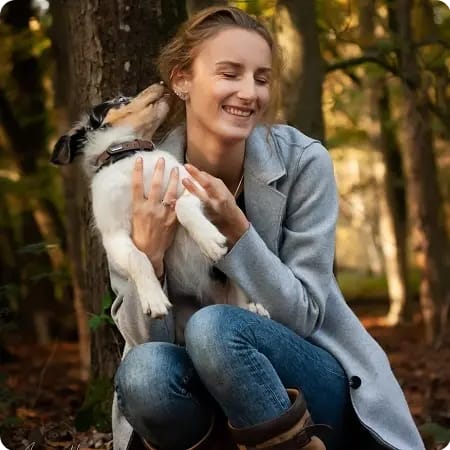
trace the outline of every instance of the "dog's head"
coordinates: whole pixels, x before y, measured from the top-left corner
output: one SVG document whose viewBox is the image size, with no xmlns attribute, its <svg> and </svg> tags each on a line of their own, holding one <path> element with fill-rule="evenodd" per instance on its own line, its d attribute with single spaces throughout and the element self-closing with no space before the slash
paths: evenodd
<svg viewBox="0 0 450 450">
<path fill-rule="evenodd" d="M 88 133 L 98 129 L 105 128 L 109 126 L 108 122 L 103 123 L 108 112 L 113 108 L 117 109 L 131 101 L 131 97 L 118 97 L 94 106 L 91 112 L 87 114 L 84 118 L 74 125 L 68 133 L 59 138 L 54 147 L 50 161 L 54 164 L 59 165 L 63 165 L 70 164 L 76 156 L 81 155 L 87 142 Z"/>
<path fill-rule="evenodd" d="M 124 135 L 118 130 L 123 122 L 128 129 L 129 133 L 134 133 L 139 137 L 151 139 L 152 135 L 165 118 L 169 110 L 170 97 L 166 88 L 160 84 L 153 84 L 135 97 L 117 97 L 97 105 L 66 134 L 59 138 L 54 147 L 50 161 L 55 164 L 60 165 L 70 164 L 77 156 L 86 153 L 86 158 L 90 160 L 105 150 L 105 148 L 113 142 L 108 142 L 108 138 L 115 141 Z M 112 129 L 107 140 L 99 141 L 100 134 L 108 129 Z M 137 117 L 137 120 L 124 121 L 124 119 Z M 88 146 L 88 144 L 96 141 L 98 145 Z M 118 132 L 112 132 L 115 127 Z"/>
</svg>

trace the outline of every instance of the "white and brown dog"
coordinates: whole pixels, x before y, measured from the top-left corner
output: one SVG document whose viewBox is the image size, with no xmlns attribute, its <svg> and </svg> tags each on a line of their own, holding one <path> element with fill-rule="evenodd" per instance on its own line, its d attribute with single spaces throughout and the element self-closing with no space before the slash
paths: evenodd
<svg viewBox="0 0 450 450">
<path fill-rule="evenodd" d="M 233 304 L 268 317 L 268 312 L 259 304 L 249 302 L 243 291 L 231 280 L 220 281 L 211 276 L 213 264 L 227 252 L 226 239 L 206 217 L 199 199 L 184 188 L 180 181 L 189 175 L 182 165 L 169 153 L 154 148 L 150 140 L 169 112 L 169 95 L 167 89 L 160 84 L 153 84 L 134 98 L 121 97 L 99 104 L 56 143 L 51 159 L 54 164 L 70 164 L 78 154 L 82 156 L 84 169 L 90 181 L 93 214 L 96 227 L 100 232 L 110 265 L 126 277 L 134 281 L 144 313 L 156 318 L 166 315 L 171 305 L 158 280 L 148 257 L 136 248 L 131 238 L 132 174 L 137 156 L 143 157 L 144 184 L 147 188 L 157 161 L 161 156 L 165 158 L 164 191 L 167 187 L 170 171 L 177 166 L 180 174 L 175 210 L 178 221 L 182 226 L 177 228 L 173 243 L 166 253 L 164 260 L 167 272 L 176 292 L 196 297 L 202 304 L 222 303 Z M 123 123 L 126 116 L 130 118 L 126 126 L 116 124 Z"/>
</svg>

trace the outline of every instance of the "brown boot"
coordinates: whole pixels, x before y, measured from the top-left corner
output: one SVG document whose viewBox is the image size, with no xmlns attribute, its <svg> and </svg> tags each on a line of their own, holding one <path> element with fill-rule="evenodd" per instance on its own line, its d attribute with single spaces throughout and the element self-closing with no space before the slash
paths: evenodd
<svg viewBox="0 0 450 450">
<path fill-rule="evenodd" d="M 234 428 L 229 424 L 232 435 L 240 450 L 254 450 L 258 449 L 273 450 L 327 450 L 324 444 L 317 434 L 329 431 L 332 428 L 327 425 L 314 425 L 311 418 L 304 398 L 301 392 L 295 389 L 287 389 L 292 405 L 285 413 L 273 420 L 249 427 L 245 428 Z"/>
<path fill-rule="evenodd" d="M 213 431 L 215 428 L 215 417 L 213 416 L 211 424 L 208 430 L 204 436 L 193 446 L 186 450 L 212 450 Z M 157 450 L 156 448 L 151 446 L 144 438 L 141 438 L 144 446 L 147 450 Z"/>
</svg>

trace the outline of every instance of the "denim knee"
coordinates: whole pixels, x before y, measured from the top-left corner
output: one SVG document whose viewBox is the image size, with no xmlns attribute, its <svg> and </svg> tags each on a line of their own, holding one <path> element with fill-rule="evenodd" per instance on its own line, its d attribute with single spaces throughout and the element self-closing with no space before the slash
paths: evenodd
<svg viewBox="0 0 450 450">
<path fill-rule="evenodd" d="M 196 370 L 202 379 L 216 379 L 224 376 L 228 366 L 231 362 L 237 343 L 247 341 L 246 334 L 246 320 L 250 313 L 237 307 L 228 305 L 211 305 L 203 308 L 192 315 L 187 323 L 185 330 L 185 337 L 186 349 Z"/>
<path fill-rule="evenodd" d="M 115 387 L 117 392 L 118 406 L 127 420 L 138 433 L 156 448 L 189 448 L 202 437 L 211 424 L 212 408 L 204 401 L 206 397 L 202 393 L 199 379 L 185 349 L 177 345 L 158 342 L 150 342 L 132 348 L 123 359 L 115 375 Z M 172 429 L 178 430 L 175 434 Z"/>
<path fill-rule="evenodd" d="M 155 419 L 159 422 L 164 411 L 170 411 L 165 406 L 169 396 L 169 392 L 177 387 L 171 376 L 176 358 L 183 357 L 182 350 L 170 344 L 158 342 L 149 342 L 134 347 L 128 352 L 119 366 L 114 377 L 115 388 L 118 396 L 118 405 L 127 419 L 132 415 L 137 415 Z M 181 395 L 186 392 L 180 392 Z"/>
</svg>

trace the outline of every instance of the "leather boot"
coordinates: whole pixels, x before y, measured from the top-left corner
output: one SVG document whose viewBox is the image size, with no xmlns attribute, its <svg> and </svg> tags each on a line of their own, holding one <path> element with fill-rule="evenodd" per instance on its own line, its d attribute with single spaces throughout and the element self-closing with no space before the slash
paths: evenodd
<svg viewBox="0 0 450 450">
<path fill-rule="evenodd" d="M 315 425 L 312 421 L 304 398 L 301 392 L 295 389 L 286 389 L 293 406 L 280 416 L 272 420 L 254 426 L 243 428 L 234 428 L 229 422 L 229 427 L 234 440 L 238 446 L 239 450 L 254 450 L 258 449 L 273 450 L 326 450 L 324 443 L 317 435 L 328 432 L 332 429 L 327 425 Z"/>
<path fill-rule="evenodd" d="M 214 416 L 213 416 L 211 424 L 208 430 L 204 436 L 193 446 L 186 450 L 209 450 L 213 447 L 211 447 L 213 435 L 213 431 L 215 427 L 215 423 L 216 421 Z M 147 450 L 157 450 L 157 448 L 153 447 L 143 438 L 141 438 L 143 442 L 144 446 Z"/>
</svg>

